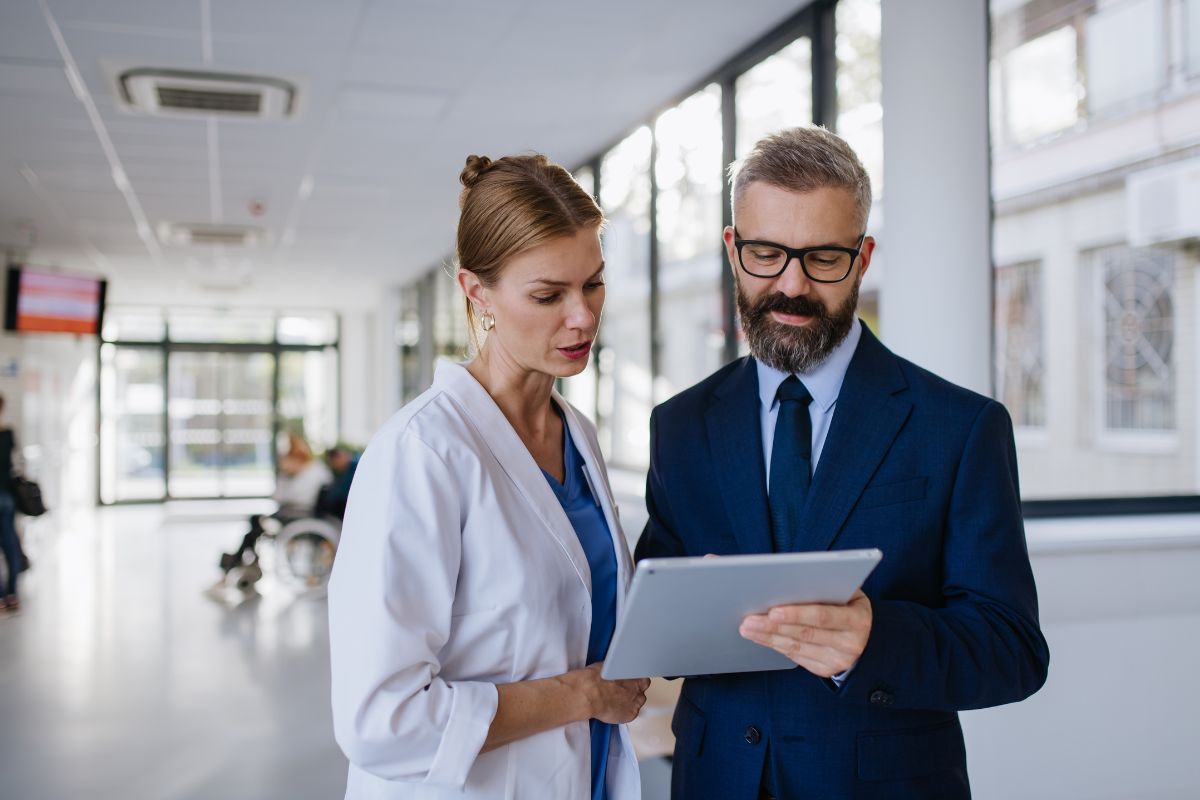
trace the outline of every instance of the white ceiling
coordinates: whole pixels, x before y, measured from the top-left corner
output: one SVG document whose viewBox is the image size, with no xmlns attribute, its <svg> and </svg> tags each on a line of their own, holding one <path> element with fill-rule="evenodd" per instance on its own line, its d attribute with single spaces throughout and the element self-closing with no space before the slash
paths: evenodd
<svg viewBox="0 0 1200 800">
<path fill-rule="evenodd" d="M 118 302 L 369 304 L 377 287 L 404 283 L 449 253 L 457 211 L 457 176 L 466 154 L 541 151 L 569 166 L 588 158 L 804 5 L 803 0 L 606 0 L 4 0 L 0 0 L 0 249 L 34 262 L 109 276 L 111 298 Z M 299 116 L 283 122 L 139 116 L 117 107 L 113 72 L 135 66 L 210 69 L 281 77 L 302 87 Z M 270 246 L 240 253 L 159 244 L 152 230 L 162 221 L 262 225 L 275 237 Z M 236 289 L 203 289 L 218 274 L 245 269 L 249 278 Z M 85 89 L 78 98 L 67 78 L 73 64 Z M 129 178 L 124 192 L 113 177 L 116 166 Z M 312 194 L 304 198 L 305 176 L 311 176 Z M 254 202 L 264 204 L 261 217 L 250 213 Z"/>
</svg>

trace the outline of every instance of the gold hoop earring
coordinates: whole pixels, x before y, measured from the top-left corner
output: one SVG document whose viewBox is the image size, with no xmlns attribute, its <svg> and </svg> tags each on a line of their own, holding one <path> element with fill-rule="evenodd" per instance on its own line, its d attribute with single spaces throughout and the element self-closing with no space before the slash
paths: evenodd
<svg viewBox="0 0 1200 800">
<path fill-rule="evenodd" d="M 495 316 L 490 312 L 483 312 L 481 316 L 481 327 L 486 332 L 490 332 L 495 326 Z"/>
</svg>

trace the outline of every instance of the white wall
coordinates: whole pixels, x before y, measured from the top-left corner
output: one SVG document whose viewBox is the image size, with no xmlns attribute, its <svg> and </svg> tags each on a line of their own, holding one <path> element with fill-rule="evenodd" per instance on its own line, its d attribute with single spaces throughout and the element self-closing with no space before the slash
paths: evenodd
<svg viewBox="0 0 1200 800">
<path fill-rule="evenodd" d="M 1051 660 L 1048 682 L 1038 694 L 1019 704 L 963 714 L 972 787 L 977 800 L 1075 800 L 1182 800 L 1200 797 L 1200 773 L 1195 760 L 1200 741 L 1200 695 L 1193 688 L 1200 666 L 1200 593 L 1193 591 L 1200 568 L 1200 517 L 1165 517 L 1031 522 L 1027 525 L 1040 599 L 1043 630 L 1049 643 Z"/>
<path fill-rule="evenodd" d="M 888 261 L 880 296 L 882 339 L 896 352 L 958 384 L 984 394 L 991 392 L 991 313 L 990 224 L 987 82 L 988 27 L 987 4 L 984 0 L 885 0 L 881 7 L 881 47 L 885 202 L 888 235 L 879 248 Z"/>
<path fill-rule="evenodd" d="M 93 505 L 95 492 L 96 444 L 95 394 L 96 338 L 61 334 L 5 334 L 0 335 L 0 392 L 6 399 L 3 421 L 15 429 L 26 473 L 39 482 L 48 506 L 53 510 L 79 509 Z"/>
<path fill-rule="evenodd" d="M 341 312 L 341 438 L 352 444 L 365 445 L 373 434 L 398 409 L 399 389 L 399 359 L 394 334 L 398 311 L 398 295 L 394 290 L 380 292 L 377 305 L 370 309 L 353 309 Z"/>
</svg>

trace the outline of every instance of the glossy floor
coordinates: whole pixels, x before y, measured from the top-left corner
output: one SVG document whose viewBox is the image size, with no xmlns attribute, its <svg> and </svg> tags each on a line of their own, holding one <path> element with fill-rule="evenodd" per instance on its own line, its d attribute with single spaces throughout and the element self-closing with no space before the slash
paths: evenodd
<svg viewBox="0 0 1200 800">
<path fill-rule="evenodd" d="M 330 799 L 343 797 L 346 763 L 331 736 L 326 608 L 323 600 L 295 595 L 268 573 L 258 594 L 245 597 L 237 591 L 209 591 L 218 576 L 216 557 L 236 543 L 255 504 L 229 503 L 108 508 L 64 520 L 40 520 L 26 532 L 33 569 L 22 577 L 22 610 L 0 616 L 0 795 L 7 800 L 121 799 L 188 800 Z M 668 770 L 661 761 L 645 765 L 647 797 L 663 796 Z"/>
</svg>

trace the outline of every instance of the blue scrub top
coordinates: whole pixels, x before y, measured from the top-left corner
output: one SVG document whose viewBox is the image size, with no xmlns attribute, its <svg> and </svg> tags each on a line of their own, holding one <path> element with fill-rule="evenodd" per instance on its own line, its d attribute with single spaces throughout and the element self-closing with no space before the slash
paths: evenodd
<svg viewBox="0 0 1200 800">
<path fill-rule="evenodd" d="M 604 661 L 614 632 L 616 620 L 617 562 L 610 531 L 601 508 L 592 493 L 584 473 L 585 463 L 573 441 L 564 420 L 563 429 L 564 451 L 564 483 L 560 483 L 547 472 L 543 473 L 568 517 L 585 552 L 591 573 L 592 593 L 592 620 L 587 657 L 587 664 Z M 606 800 L 605 773 L 614 726 L 592 718 L 591 723 L 592 800 Z M 562 411 L 552 403 L 561 420 Z"/>
</svg>

